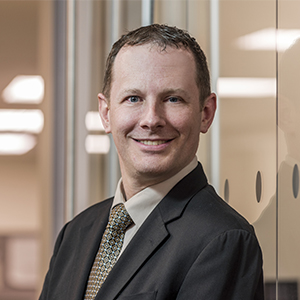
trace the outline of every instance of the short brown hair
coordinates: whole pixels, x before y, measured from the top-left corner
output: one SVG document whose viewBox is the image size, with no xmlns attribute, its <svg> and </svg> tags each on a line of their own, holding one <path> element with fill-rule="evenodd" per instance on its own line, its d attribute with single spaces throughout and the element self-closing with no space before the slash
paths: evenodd
<svg viewBox="0 0 300 300">
<path fill-rule="evenodd" d="M 195 39 L 196 38 L 191 37 L 188 32 L 175 27 L 157 24 L 152 24 L 152 25 L 141 27 L 135 30 L 129 32 L 121 37 L 118 41 L 114 43 L 107 59 L 103 90 L 104 95 L 109 99 L 112 79 L 112 70 L 115 59 L 121 48 L 125 46 L 135 46 L 149 44 L 154 44 L 158 46 L 163 50 L 167 47 L 184 48 L 192 53 L 196 64 L 196 83 L 199 89 L 200 95 L 200 103 L 202 107 L 205 100 L 211 93 L 210 82 L 210 77 L 208 68 L 206 58 L 204 53 Z"/>
</svg>

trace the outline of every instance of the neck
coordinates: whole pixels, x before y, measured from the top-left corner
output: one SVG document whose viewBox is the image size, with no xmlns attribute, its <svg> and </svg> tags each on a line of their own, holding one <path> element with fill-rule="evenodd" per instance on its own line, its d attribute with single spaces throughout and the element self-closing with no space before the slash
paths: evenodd
<svg viewBox="0 0 300 300">
<path fill-rule="evenodd" d="M 124 198 L 126 201 L 138 193 L 146 188 L 163 182 L 171 178 L 176 175 L 180 179 L 194 169 L 198 165 L 197 160 L 195 156 L 192 161 L 183 168 L 179 169 L 172 169 L 167 172 L 159 173 L 137 173 L 139 172 L 128 173 L 126 169 L 122 168 L 122 165 L 120 165 L 121 169 L 122 179 L 122 191 Z"/>
<path fill-rule="evenodd" d="M 158 179 L 148 180 L 144 182 L 142 182 L 139 180 L 133 180 L 129 178 L 126 176 L 122 177 L 122 192 L 124 197 L 126 201 L 141 191 L 150 186 L 152 186 L 161 182 L 167 179 L 169 178 L 163 179 Z"/>
</svg>

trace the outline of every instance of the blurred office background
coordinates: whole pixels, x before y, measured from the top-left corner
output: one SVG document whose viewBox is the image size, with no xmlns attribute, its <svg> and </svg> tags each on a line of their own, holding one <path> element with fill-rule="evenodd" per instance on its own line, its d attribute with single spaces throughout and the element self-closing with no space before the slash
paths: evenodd
<svg viewBox="0 0 300 300">
<path fill-rule="evenodd" d="M 60 228 L 75 215 L 90 205 L 112 195 L 120 175 L 113 141 L 103 132 L 97 112 L 97 94 L 102 88 L 105 59 L 113 42 L 124 32 L 153 22 L 164 23 L 187 29 L 198 41 L 207 55 L 212 77 L 212 88 L 218 95 L 218 112 L 211 131 L 201 139 L 198 157 L 202 162 L 211 182 L 225 200 L 248 219 L 254 225 L 264 253 L 264 264 L 266 299 L 292 300 L 299 299 L 300 265 L 300 207 L 299 184 L 300 136 L 300 46 L 300 0 L 126 0 L 31 1 L 0 0 L 0 243 L 0 300 L 37 300 L 49 262 L 54 242 Z"/>
</svg>

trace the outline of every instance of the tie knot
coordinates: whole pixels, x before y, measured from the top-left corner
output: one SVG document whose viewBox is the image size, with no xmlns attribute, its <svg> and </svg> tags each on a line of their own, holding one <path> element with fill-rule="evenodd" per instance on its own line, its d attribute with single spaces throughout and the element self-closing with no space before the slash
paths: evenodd
<svg viewBox="0 0 300 300">
<path fill-rule="evenodd" d="M 128 226 L 132 224 L 133 222 L 131 218 L 124 205 L 125 204 L 119 204 L 112 208 L 109 222 L 112 228 L 116 229 L 115 230 L 119 229 L 121 230 L 125 230 Z"/>
</svg>

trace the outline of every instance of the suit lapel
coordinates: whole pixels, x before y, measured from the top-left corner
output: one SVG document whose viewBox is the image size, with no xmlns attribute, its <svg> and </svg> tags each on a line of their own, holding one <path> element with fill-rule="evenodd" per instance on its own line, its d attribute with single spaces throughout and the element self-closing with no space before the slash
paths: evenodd
<svg viewBox="0 0 300 300">
<path fill-rule="evenodd" d="M 198 162 L 198 166 L 190 173 L 175 185 L 173 188 L 160 203 L 157 208 L 161 211 L 161 214 L 165 223 L 167 223 L 176 219 L 181 216 L 186 206 L 194 195 L 204 188 L 208 183 L 201 164 Z"/>
<path fill-rule="evenodd" d="M 167 238 L 169 234 L 161 217 L 159 214 L 155 213 L 150 215 L 147 220 L 134 237 L 118 260 L 116 264 L 112 270 L 99 291 L 95 300 L 110 300 L 115 299 L 124 287 L 138 271 L 145 261 Z M 148 226 L 147 223 L 151 223 L 151 226 Z"/>
<path fill-rule="evenodd" d="M 112 270 L 96 296 L 95 300 L 110 300 L 115 299 L 122 291 L 126 285 L 135 275 L 143 265 L 148 258 L 168 239 L 169 235 L 166 224 L 180 218 L 187 204 L 193 196 L 207 184 L 207 180 L 200 164 L 197 168 L 179 182 L 159 204 L 148 217 L 130 242 Z"/>
<path fill-rule="evenodd" d="M 77 248 L 77 252 L 74 260 L 73 265 L 72 271 L 70 275 L 72 277 L 70 281 L 71 283 L 69 289 L 69 298 L 75 300 L 82 300 L 85 292 L 87 281 L 89 276 L 90 270 L 94 261 L 95 256 L 98 250 L 101 239 L 107 223 L 110 209 L 112 201 L 108 201 L 100 208 L 102 209 L 96 211 L 96 216 L 85 226 L 81 227 L 78 234 L 76 246 Z"/>
</svg>

